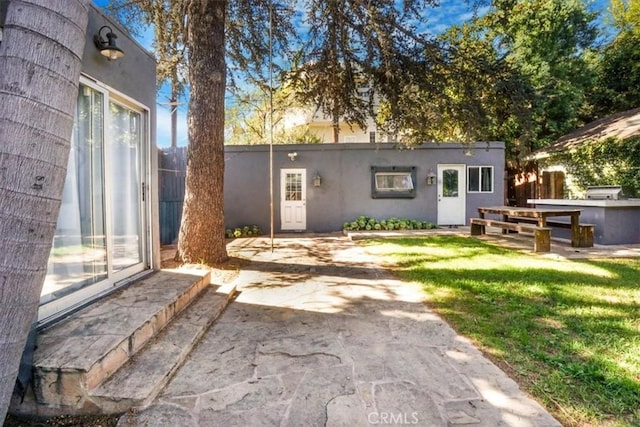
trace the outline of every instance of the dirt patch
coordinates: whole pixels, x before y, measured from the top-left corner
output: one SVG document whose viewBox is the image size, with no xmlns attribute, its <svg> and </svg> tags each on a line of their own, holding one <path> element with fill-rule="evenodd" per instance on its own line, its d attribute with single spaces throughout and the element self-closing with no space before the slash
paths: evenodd
<svg viewBox="0 0 640 427">
<path fill-rule="evenodd" d="M 234 280 L 238 275 L 243 266 L 248 264 L 250 260 L 236 257 L 231 257 L 225 262 L 209 266 L 202 264 L 183 264 L 174 260 L 176 248 L 173 246 L 162 246 L 162 257 L 161 268 L 166 269 L 177 269 L 181 268 L 198 269 L 207 269 L 211 271 L 211 278 L 213 283 L 220 284 L 228 283 Z"/>
</svg>

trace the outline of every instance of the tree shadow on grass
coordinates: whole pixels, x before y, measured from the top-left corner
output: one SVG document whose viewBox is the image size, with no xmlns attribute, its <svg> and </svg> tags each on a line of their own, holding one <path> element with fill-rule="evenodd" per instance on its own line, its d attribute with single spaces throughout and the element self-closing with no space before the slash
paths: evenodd
<svg viewBox="0 0 640 427">
<path fill-rule="evenodd" d="M 459 332 L 472 338 L 502 366 L 507 366 L 531 392 L 558 408 L 568 408 L 580 418 L 585 413 L 602 423 L 614 419 L 625 425 L 634 425 L 640 421 L 637 403 L 640 399 L 640 368 L 634 355 L 640 345 L 638 282 L 640 262 L 627 260 L 561 261 L 585 266 L 566 271 L 544 268 L 510 267 L 490 268 L 482 263 L 481 251 L 487 256 L 525 257 L 529 256 L 473 239 L 450 237 L 431 237 L 426 239 L 409 239 L 393 240 L 392 245 L 404 249 L 397 251 L 401 259 L 396 270 L 400 277 L 422 284 L 434 309 L 445 317 Z M 478 269 L 468 266 L 450 267 L 457 262 L 468 262 L 478 255 Z M 572 415 L 566 415 L 569 424 L 580 424 L 589 420 L 572 420 Z M 607 274 L 598 275 L 588 273 L 594 266 Z M 432 255 L 421 250 L 431 245 L 435 248 Z M 453 256 L 441 256 L 448 249 L 453 252 Z"/>
</svg>

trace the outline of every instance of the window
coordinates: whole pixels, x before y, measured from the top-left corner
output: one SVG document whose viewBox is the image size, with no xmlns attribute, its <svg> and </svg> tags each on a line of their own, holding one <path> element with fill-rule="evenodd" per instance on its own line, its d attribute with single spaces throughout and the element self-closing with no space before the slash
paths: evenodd
<svg viewBox="0 0 640 427">
<path fill-rule="evenodd" d="M 298 172 L 294 173 L 286 173 L 285 180 L 285 201 L 303 201 L 302 174 Z"/>
<path fill-rule="evenodd" d="M 374 131 L 370 131 L 369 134 L 369 142 L 372 143 L 376 143 L 376 132 Z"/>
<path fill-rule="evenodd" d="M 493 192 L 493 166 L 474 166 L 472 167 L 468 167 L 468 192 Z"/>
<path fill-rule="evenodd" d="M 344 142 L 347 143 L 355 143 L 356 141 L 356 137 L 354 136 L 345 136 L 344 138 Z"/>
<path fill-rule="evenodd" d="M 372 190 L 372 198 L 415 198 L 415 193 L 416 171 L 416 167 L 407 167 L 393 166 L 389 167 L 373 166 L 371 168 Z"/>
</svg>

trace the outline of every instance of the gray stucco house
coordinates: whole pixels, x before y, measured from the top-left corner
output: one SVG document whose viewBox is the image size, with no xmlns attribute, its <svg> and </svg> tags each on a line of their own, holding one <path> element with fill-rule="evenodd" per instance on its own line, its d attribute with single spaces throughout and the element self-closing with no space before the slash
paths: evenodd
<svg viewBox="0 0 640 427">
<path fill-rule="evenodd" d="M 285 145 L 273 145 L 274 232 L 279 233 L 295 231 L 328 232 L 341 230 L 343 223 L 362 215 L 384 219 L 392 216 L 431 222 L 443 226 L 468 224 L 469 218 L 477 216 L 477 206 L 504 205 L 504 144 L 500 142 L 482 142 L 469 145 L 453 143 L 427 143 L 411 148 L 395 144 L 364 144 L 360 143 Z M 264 145 L 225 147 L 225 209 L 226 227 L 233 228 L 256 224 L 264 231 L 270 229 L 269 145 Z"/>
</svg>

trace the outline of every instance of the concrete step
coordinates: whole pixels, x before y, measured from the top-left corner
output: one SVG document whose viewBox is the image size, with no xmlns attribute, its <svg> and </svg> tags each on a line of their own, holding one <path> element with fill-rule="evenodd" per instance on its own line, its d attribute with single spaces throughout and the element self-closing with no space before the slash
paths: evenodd
<svg viewBox="0 0 640 427">
<path fill-rule="evenodd" d="M 210 271 L 204 270 L 161 270 L 95 303 L 53 326 L 38 333 L 38 341 L 34 359 L 33 401 L 31 405 L 12 405 L 12 411 L 44 415 L 96 413 L 101 412 L 90 399 L 89 392 L 95 389 L 125 364 L 195 299 L 205 289 L 210 286 Z"/>
<path fill-rule="evenodd" d="M 132 408 L 146 406 L 158 395 L 187 357 L 192 349 L 212 324 L 221 314 L 235 294 L 235 287 L 219 288 L 212 285 L 190 306 L 177 317 L 138 354 L 106 381 L 90 393 L 90 399 L 101 409 L 100 413 L 122 413 Z"/>
</svg>

